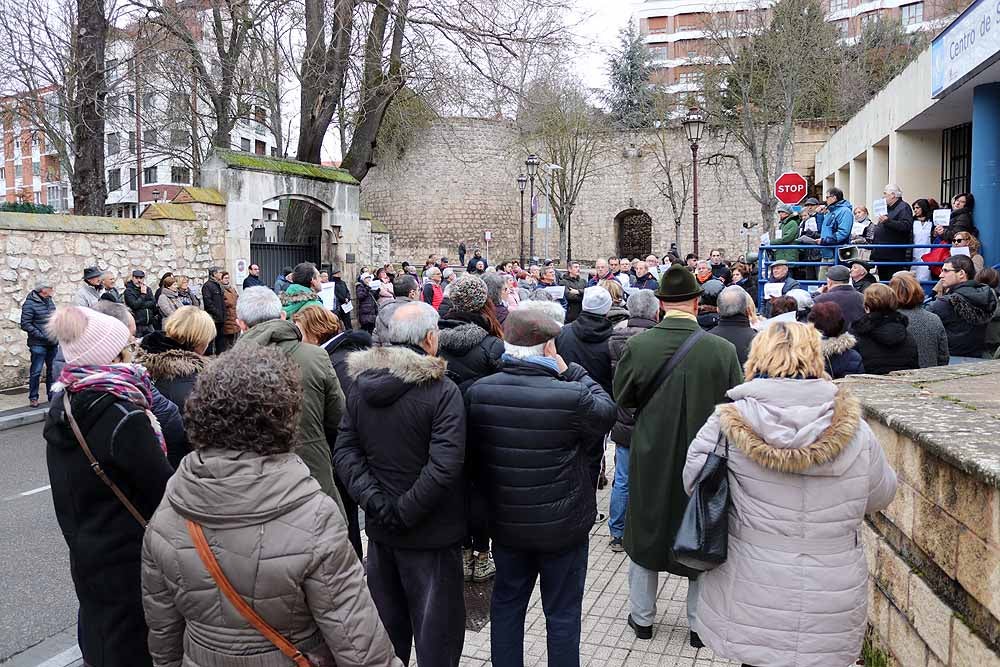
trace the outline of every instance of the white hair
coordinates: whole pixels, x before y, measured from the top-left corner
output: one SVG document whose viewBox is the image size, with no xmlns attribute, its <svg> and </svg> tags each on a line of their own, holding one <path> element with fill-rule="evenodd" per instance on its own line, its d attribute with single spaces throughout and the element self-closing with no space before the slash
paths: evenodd
<svg viewBox="0 0 1000 667">
<path fill-rule="evenodd" d="M 544 356 L 545 343 L 533 346 L 518 346 L 505 341 L 504 344 L 506 354 L 518 359 L 524 359 L 533 356 Z"/>
<path fill-rule="evenodd" d="M 264 322 L 280 319 L 282 310 L 280 299 L 271 289 L 261 286 L 246 288 L 237 301 L 237 318 L 243 322 L 248 328 Z"/>
<path fill-rule="evenodd" d="M 388 327 L 388 339 L 391 344 L 419 346 L 426 339 L 428 334 L 438 329 L 439 314 L 433 307 L 426 303 L 419 301 L 414 301 L 397 307 L 393 312 Z"/>
<path fill-rule="evenodd" d="M 631 317 L 641 318 L 649 320 L 655 320 L 659 307 L 659 301 L 654 292 L 647 289 L 641 289 L 633 292 L 629 297 L 626 306 Z"/>
<path fill-rule="evenodd" d="M 707 268 L 711 269 L 711 263 L 707 260 L 698 260 L 696 263 L 696 268 L 701 268 L 703 264 Z"/>
<path fill-rule="evenodd" d="M 724 288 L 720 293 L 717 300 L 718 313 L 720 317 L 730 317 L 745 314 L 750 297 L 748 293 L 741 287 L 735 285 Z"/>
<path fill-rule="evenodd" d="M 901 188 L 897 185 L 893 184 L 889 184 L 885 186 L 884 191 L 894 194 L 897 198 L 901 198 L 903 194 Z"/>
</svg>

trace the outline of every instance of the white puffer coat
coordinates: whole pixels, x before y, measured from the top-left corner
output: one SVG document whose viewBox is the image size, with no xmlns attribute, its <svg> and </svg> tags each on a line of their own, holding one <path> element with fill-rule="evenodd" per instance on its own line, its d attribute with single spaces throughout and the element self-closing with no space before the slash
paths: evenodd
<svg viewBox="0 0 1000 667">
<path fill-rule="evenodd" d="M 702 575 L 694 630 L 717 655 L 747 664 L 771 667 L 847 667 L 859 657 L 865 629 L 868 575 L 859 533 L 864 515 L 886 508 L 895 494 L 896 477 L 872 432 L 862 419 L 860 403 L 845 390 L 826 380 L 754 379 L 727 392 L 734 403 L 718 407 L 689 448 L 683 479 L 689 494 L 710 452 L 716 449 L 720 428 L 728 440 L 731 500 L 728 562 Z"/>
</svg>

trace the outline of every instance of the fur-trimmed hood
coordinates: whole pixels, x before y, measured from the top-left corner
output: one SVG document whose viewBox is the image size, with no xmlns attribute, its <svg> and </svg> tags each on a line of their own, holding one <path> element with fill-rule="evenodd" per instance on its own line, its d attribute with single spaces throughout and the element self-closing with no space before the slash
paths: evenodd
<svg viewBox="0 0 1000 667">
<path fill-rule="evenodd" d="M 206 358 L 194 352 L 179 349 L 153 353 L 140 349 L 136 356 L 136 363 L 140 364 L 145 367 L 154 382 L 165 381 L 194 376 L 200 373 L 208 363 Z"/>
<path fill-rule="evenodd" d="M 387 406 L 399 399 L 414 386 L 445 379 L 447 366 L 445 360 L 438 357 L 427 356 L 405 346 L 373 347 L 372 349 L 351 353 L 347 359 L 348 373 L 355 381 L 356 389 L 365 401 L 376 406 Z"/>
<path fill-rule="evenodd" d="M 968 281 L 955 287 L 947 294 L 940 298 L 950 302 L 957 316 L 971 325 L 981 325 L 990 321 L 997 310 L 997 296 L 989 286 L 972 281 Z"/>
<path fill-rule="evenodd" d="M 721 430 L 730 443 L 759 465 L 777 471 L 821 476 L 839 475 L 849 467 L 861 450 L 850 446 L 858 429 L 862 414 L 860 403 L 845 389 L 825 380 L 756 379 L 732 389 L 728 394 L 734 403 L 718 407 Z"/>
<path fill-rule="evenodd" d="M 825 357 L 831 357 L 845 352 L 854 348 L 857 342 L 856 338 L 849 333 L 844 333 L 840 335 L 832 338 L 824 338 L 822 341 L 822 351 Z"/>
<path fill-rule="evenodd" d="M 464 354 L 481 343 L 490 334 L 475 323 L 462 323 L 445 320 L 441 322 L 439 343 L 442 350 L 459 354 Z"/>
</svg>

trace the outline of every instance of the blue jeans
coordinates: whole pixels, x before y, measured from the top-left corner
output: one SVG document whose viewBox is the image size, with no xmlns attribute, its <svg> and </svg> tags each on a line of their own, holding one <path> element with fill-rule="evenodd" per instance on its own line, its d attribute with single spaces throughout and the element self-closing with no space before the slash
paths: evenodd
<svg viewBox="0 0 1000 667">
<path fill-rule="evenodd" d="M 491 653 L 493 667 L 524 667 L 524 642 L 526 610 L 536 581 L 540 576 L 541 600 L 546 619 L 548 663 L 549 667 L 579 667 L 582 605 L 587 570 L 588 540 L 561 552 L 539 552 L 511 549 L 494 543 L 493 550 L 496 573 L 491 604 Z"/>
<path fill-rule="evenodd" d="M 615 538 L 622 538 L 624 534 L 626 512 L 629 494 L 628 479 L 629 455 L 629 448 L 616 445 L 614 478 L 610 500 L 609 517 L 608 523 L 611 536 Z"/>
<path fill-rule="evenodd" d="M 39 400 L 39 389 L 43 366 L 45 366 L 45 379 L 47 396 L 51 398 L 51 390 L 54 383 L 52 368 L 57 349 L 57 346 L 29 345 L 30 357 L 29 388 L 29 400 Z"/>
</svg>

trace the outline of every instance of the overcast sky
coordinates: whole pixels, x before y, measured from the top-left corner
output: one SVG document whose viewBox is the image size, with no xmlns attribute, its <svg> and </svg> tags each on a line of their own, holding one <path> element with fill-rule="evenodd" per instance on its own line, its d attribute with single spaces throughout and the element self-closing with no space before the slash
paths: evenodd
<svg viewBox="0 0 1000 667">
<path fill-rule="evenodd" d="M 582 54 L 577 60 L 577 70 L 587 85 L 594 88 L 607 86 L 607 77 L 605 71 L 606 51 L 614 44 L 618 31 L 627 24 L 637 3 L 630 0 L 576 0 L 580 11 L 591 15 L 578 30 L 582 39 Z"/>
</svg>

